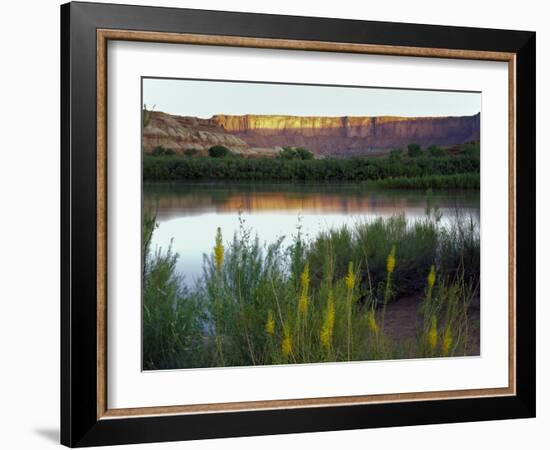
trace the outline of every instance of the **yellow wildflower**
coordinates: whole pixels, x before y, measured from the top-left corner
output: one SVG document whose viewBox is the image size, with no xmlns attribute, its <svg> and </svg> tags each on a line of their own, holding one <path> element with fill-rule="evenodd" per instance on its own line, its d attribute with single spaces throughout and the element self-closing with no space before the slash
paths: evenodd
<svg viewBox="0 0 550 450">
<path fill-rule="evenodd" d="M 377 324 L 375 315 L 374 311 L 372 311 L 368 313 L 367 319 L 367 323 L 370 330 L 372 332 L 375 334 L 378 334 L 379 330 L 378 324 Z"/>
<path fill-rule="evenodd" d="M 444 335 L 442 345 L 442 350 L 443 356 L 448 356 L 452 343 L 453 340 L 451 331 L 450 326 L 447 326 Z"/>
<path fill-rule="evenodd" d="M 272 310 L 269 310 L 268 313 L 267 320 L 265 326 L 266 333 L 271 336 L 273 336 L 275 332 L 275 323 L 273 318 L 273 314 Z"/>
<path fill-rule="evenodd" d="M 432 317 L 430 329 L 428 333 L 428 342 L 432 351 L 437 345 L 438 338 L 437 323 L 437 319 L 435 315 L 432 316 Z"/>
<path fill-rule="evenodd" d="M 304 314 L 305 315 L 307 313 L 309 301 L 308 302 L 308 298 L 305 292 L 303 290 L 302 293 L 299 298 L 299 303 L 298 305 L 300 313 Z"/>
<path fill-rule="evenodd" d="M 310 283 L 309 273 L 309 263 L 306 263 L 300 278 L 301 278 L 301 293 L 298 302 L 298 306 L 300 313 L 305 314 L 307 313 L 309 301 L 308 299 L 309 281 Z"/>
<path fill-rule="evenodd" d="M 292 341 L 290 337 L 285 337 L 282 342 L 282 345 L 281 350 L 284 356 L 289 356 L 292 351 Z"/>
<path fill-rule="evenodd" d="M 396 263 L 396 259 L 395 255 L 396 251 L 396 247 L 397 246 L 393 245 L 389 254 L 387 258 L 387 273 L 391 274 L 394 271 Z"/>
<path fill-rule="evenodd" d="M 321 329 L 320 336 L 321 343 L 322 345 L 325 349 L 329 349 L 330 348 L 331 338 L 329 329 L 324 325 Z"/>
<path fill-rule="evenodd" d="M 288 357 L 292 352 L 292 341 L 288 328 L 285 326 L 283 330 L 284 336 L 282 341 L 281 348 L 282 354 L 286 357 Z"/>
<path fill-rule="evenodd" d="M 309 275 L 309 263 L 306 263 L 300 278 L 301 278 L 302 290 L 305 290 L 307 295 L 307 291 L 309 284 L 310 280 Z"/>
<path fill-rule="evenodd" d="M 434 286 L 436 278 L 436 274 L 434 265 L 432 265 L 428 276 L 427 279 L 428 285 L 430 289 Z"/>
<path fill-rule="evenodd" d="M 350 261 L 348 267 L 348 272 L 345 278 L 345 283 L 349 291 L 353 290 L 353 289 L 355 285 L 356 277 L 353 268 L 353 262 Z"/>
<path fill-rule="evenodd" d="M 222 237 L 221 229 L 218 226 L 216 234 L 214 252 L 214 258 L 215 264 L 217 271 L 220 271 L 224 261 L 224 249 Z"/>
<path fill-rule="evenodd" d="M 332 340 L 335 319 L 335 315 L 334 302 L 332 290 L 330 290 L 328 294 L 326 315 L 325 316 L 325 320 L 321 329 L 320 338 L 322 346 L 327 349 L 330 348 Z"/>
<path fill-rule="evenodd" d="M 335 311 L 333 294 L 332 290 L 329 290 L 327 302 L 327 314 L 326 318 L 327 324 L 330 330 L 331 330 L 331 334 L 334 327 L 335 317 Z"/>
</svg>

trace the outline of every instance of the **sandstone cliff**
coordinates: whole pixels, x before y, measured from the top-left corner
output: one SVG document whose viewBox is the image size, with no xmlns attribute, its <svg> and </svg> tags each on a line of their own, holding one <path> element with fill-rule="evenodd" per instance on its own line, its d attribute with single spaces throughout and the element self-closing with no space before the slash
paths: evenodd
<svg viewBox="0 0 550 450">
<path fill-rule="evenodd" d="M 223 145 L 235 152 L 248 156 L 274 155 L 284 146 L 299 146 L 307 148 L 319 156 L 323 155 L 342 156 L 373 153 L 404 146 L 413 142 L 426 146 L 433 144 L 445 147 L 480 139 L 480 115 L 456 117 L 424 117 L 414 118 L 385 116 L 377 117 L 315 117 L 260 115 L 246 115 L 242 116 L 216 115 L 209 119 L 175 116 L 160 112 L 153 112 L 151 121 L 144 130 L 144 151 L 149 152 L 158 145 L 183 153 L 186 149 L 195 149 L 205 153 L 212 145 Z"/>
<path fill-rule="evenodd" d="M 346 155 L 382 151 L 405 146 L 413 142 L 426 146 L 433 144 L 444 147 L 480 139 L 480 114 L 471 116 L 455 117 L 424 117 L 414 118 L 385 116 L 377 117 L 307 117 L 285 116 L 230 116 L 218 115 L 211 118 L 227 132 L 245 141 L 251 146 L 268 147 L 289 145 L 306 147 L 319 155 Z"/>
</svg>

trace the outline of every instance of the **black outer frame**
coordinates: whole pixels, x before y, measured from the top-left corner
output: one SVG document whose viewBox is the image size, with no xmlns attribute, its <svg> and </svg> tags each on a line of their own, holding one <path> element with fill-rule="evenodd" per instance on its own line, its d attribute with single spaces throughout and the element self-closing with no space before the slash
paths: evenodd
<svg viewBox="0 0 550 450">
<path fill-rule="evenodd" d="M 61 408 L 61 443 L 71 447 L 275 434 L 534 417 L 536 408 L 535 389 L 535 37 L 535 32 L 303 17 L 73 2 L 61 6 Z M 96 329 L 97 299 L 96 274 L 97 266 L 96 187 L 96 33 L 97 28 L 322 41 L 505 52 L 516 53 L 516 190 L 517 194 L 516 213 L 517 270 L 516 293 L 516 372 L 517 396 L 457 399 L 239 412 L 105 419 L 97 420 L 97 333 Z"/>
</svg>

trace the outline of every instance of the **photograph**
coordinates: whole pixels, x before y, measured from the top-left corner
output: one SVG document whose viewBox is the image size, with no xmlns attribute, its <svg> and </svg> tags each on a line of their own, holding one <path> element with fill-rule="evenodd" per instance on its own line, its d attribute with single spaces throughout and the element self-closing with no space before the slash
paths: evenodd
<svg viewBox="0 0 550 450">
<path fill-rule="evenodd" d="M 68 447 L 189 442 L 212 439 L 247 447 L 247 442 L 302 447 L 321 434 L 320 448 L 359 442 L 382 446 L 391 441 L 411 449 L 449 442 L 462 449 L 473 443 L 517 448 L 526 432 L 540 434 L 538 414 L 537 365 L 537 256 L 544 255 L 536 232 L 537 88 L 537 32 L 542 19 L 519 8 L 507 15 L 471 8 L 449 12 L 415 4 L 413 14 L 393 5 L 335 4 L 324 11 L 290 2 L 260 8 L 254 1 L 233 7 L 198 4 L 123 5 L 106 3 L 70 2 L 60 6 L 56 20 L 39 13 L 31 16 L 49 24 L 61 70 L 43 73 L 52 89 L 36 81 L 36 57 L 52 62 L 42 47 L 46 32 L 30 39 L 16 74 L 22 81 L 5 108 L 23 131 L 7 133 L 7 139 L 33 135 L 42 137 L 35 149 L 45 163 L 28 158 L 30 171 L 5 170 L 27 186 L 29 202 L 11 185 L 7 198 L 27 210 L 29 218 L 4 221 L 25 232 L 22 239 L 7 239 L 17 257 L 6 259 L 24 281 L 16 283 L 18 293 L 34 287 L 40 325 L 14 320 L 10 336 L 27 336 L 20 330 L 54 328 L 56 343 L 27 332 L 30 347 L 12 346 L 28 362 L 18 374 L 36 375 L 37 366 L 50 378 L 38 384 L 50 398 L 46 422 L 19 414 L 36 428 L 36 440 L 52 436 Z M 51 126 L 52 100 L 34 101 L 49 111 L 39 115 L 34 106 L 18 111 L 22 91 L 29 99 L 59 93 L 59 126 Z M 44 285 L 58 284 L 59 308 L 43 302 Z M 27 247 L 44 260 L 30 285 Z M 8 169 L 21 167 L 20 145 L 7 145 Z M 60 190 L 58 210 L 53 207 L 40 176 Z M 6 304 L 25 307 L 12 318 L 28 317 L 29 303 L 12 297 Z M 61 158 L 53 158 L 43 147 L 58 138 Z M 29 409 L 16 390 L 12 409 Z M 52 273 L 54 251 L 59 257 L 58 274 Z M 21 427 L 16 426 L 12 441 L 21 442 Z M 50 357 L 45 346 L 59 349 L 58 357 Z M 52 242 L 58 249 L 33 251 Z M 42 388 L 54 381 L 58 390 Z"/>
<path fill-rule="evenodd" d="M 221 80 L 142 77 L 142 234 L 142 370 L 155 370 L 324 363 L 430 358 L 473 357 L 480 355 L 480 168 L 481 92 L 475 92 Z"/>
</svg>

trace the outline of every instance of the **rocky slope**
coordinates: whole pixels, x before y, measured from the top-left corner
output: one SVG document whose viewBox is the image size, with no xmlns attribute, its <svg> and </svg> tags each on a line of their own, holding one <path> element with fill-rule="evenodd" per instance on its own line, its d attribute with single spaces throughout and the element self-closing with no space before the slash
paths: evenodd
<svg viewBox="0 0 550 450">
<path fill-rule="evenodd" d="M 144 130 L 144 151 L 149 152 L 158 145 L 174 149 L 178 154 L 192 148 L 204 152 L 213 145 L 223 145 L 235 152 L 249 156 L 268 155 L 276 154 L 283 146 L 302 146 L 312 151 L 318 156 L 345 156 L 378 152 L 404 146 L 413 142 L 426 146 L 433 144 L 445 147 L 479 139 L 480 135 L 480 115 L 453 117 L 423 117 L 415 118 L 383 116 L 379 117 L 317 117 L 254 115 L 235 116 L 225 115 L 216 115 L 209 119 L 173 116 L 162 112 L 154 112 L 150 123 Z"/>
<path fill-rule="evenodd" d="M 236 151 L 249 148 L 248 144 L 239 138 L 226 132 L 212 119 L 201 119 L 193 117 L 188 117 L 176 116 L 160 112 L 153 112 L 149 124 L 143 129 L 143 144 L 145 152 L 151 152 L 155 147 L 159 146 L 172 149 L 177 153 L 182 153 L 188 149 L 195 149 L 201 151 L 207 151 L 212 145 L 223 145 Z"/>
</svg>

